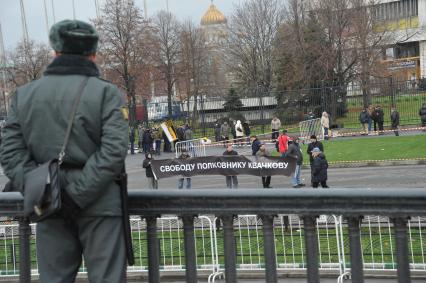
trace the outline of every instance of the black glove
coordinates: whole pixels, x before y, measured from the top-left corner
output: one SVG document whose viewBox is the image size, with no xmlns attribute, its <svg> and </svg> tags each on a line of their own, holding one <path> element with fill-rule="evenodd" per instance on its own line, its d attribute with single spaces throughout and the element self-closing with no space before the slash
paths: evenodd
<svg viewBox="0 0 426 283">
<path fill-rule="evenodd" d="M 75 220 L 78 215 L 81 211 L 81 209 L 75 202 L 68 194 L 66 190 L 62 190 L 61 201 L 61 208 L 60 213 L 62 217 L 66 220 Z"/>
</svg>

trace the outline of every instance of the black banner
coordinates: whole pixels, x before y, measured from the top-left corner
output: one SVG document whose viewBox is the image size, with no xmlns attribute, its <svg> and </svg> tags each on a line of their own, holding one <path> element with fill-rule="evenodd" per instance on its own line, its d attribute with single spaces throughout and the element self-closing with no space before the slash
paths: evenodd
<svg viewBox="0 0 426 283">
<path fill-rule="evenodd" d="M 296 158 L 290 157 L 280 158 L 282 157 L 269 157 L 243 156 L 208 156 L 204 157 L 198 157 L 182 159 L 152 160 L 151 164 L 154 175 L 156 179 L 160 179 L 175 176 L 182 176 L 189 177 L 197 175 L 222 175 L 226 176 L 243 175 L 265 176 L 280 175 L 290 176 L 294 173 L 296 165 Z"/>
</svg>

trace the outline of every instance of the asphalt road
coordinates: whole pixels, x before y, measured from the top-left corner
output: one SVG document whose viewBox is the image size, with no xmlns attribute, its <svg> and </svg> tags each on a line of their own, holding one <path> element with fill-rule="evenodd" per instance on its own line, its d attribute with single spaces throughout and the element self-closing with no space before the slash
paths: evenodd
<svg viewBox="0 0 426 283">
<path fill-rule="evenodd" d="M 402 166 L 395 166 L 348 168 L 330 168 L 328 172 L 328 183 L 330 187 L 341 188 L 426 188 L 426 165 L 406 165 Z M 129 174 L 129 190 L 139 190 L 148 189 L 148 184 L 145 172 L 141 165 L 144 158 L 144 154 L 128 155 L 126 162 L 127 170 Z M 192 178 L 192 188 L 207 189 L 222 189 L 226 188 L 224 176 L 196 176 Z M 254 189 L 262 187 L 261 181 L 261 177 L 243 175 L 238 177 L 240 188 Z M 282 176 L 272 176 L 271 186 L 275 188 L 291 188 L 291 182 L 290 177 Z M 177 178 L 173 177 L 159 180 L 159 189 L 173 189 L 177 188 Z M 302 178 L 304 183 L 310 185 L 310 173 L 309 169 L 302 169 Z M 0 171 L 0 187 L 3 187 L 8 180 Z M 207 154 L 219 154 L 224 151 L 222 147 L 217 149 L 213 149 Z M 159 158 L 173 158 L 175 154 L 162 154 Z M 241 153 L 249 151 L 249 148 L 242 148 L 238 150 Z"/>
</svg>

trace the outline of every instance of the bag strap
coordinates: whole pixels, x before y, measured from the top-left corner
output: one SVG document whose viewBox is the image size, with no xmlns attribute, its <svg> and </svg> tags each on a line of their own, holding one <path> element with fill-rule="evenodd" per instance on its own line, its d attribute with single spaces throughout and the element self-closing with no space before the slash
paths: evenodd
<svg viewBox="0 0 426 283">
<path fill-rule="evenodd" d="M 83 93 L 83 91 L 89 79 L 89 77 L 85 77 L 81 83 L 80 84 L 75 94 L 76 95 L 72 109 L 70 115 L 68 122 L 68 124 L 65 137 L 64 142 L 58 157 L 59 164 L 62 164 L 63 160 L 65 156 L 65 151 L 68 143 L 72 128 L 73 123 L 80 99 Z"/>
</svg>

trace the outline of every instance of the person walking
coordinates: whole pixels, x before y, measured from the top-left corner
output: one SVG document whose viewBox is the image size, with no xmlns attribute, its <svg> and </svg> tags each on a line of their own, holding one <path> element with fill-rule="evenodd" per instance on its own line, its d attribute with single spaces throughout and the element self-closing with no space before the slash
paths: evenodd
<svg viewBox="0 0 426 283">
<path fill-rule="evenodd" d="M 400 122 L 400 117 L 399 113 L 394 106 L 391 110 L 391 128 L 394 130 L 395 136 L 399 136 L 399 132 L 398 130 Z"/>
<path fill-rule="evenodd" d="M 229 175 L 231 176 L 226 176 L 226 182 L 227 188 L 231 188 L 230 189 L 234 188 L 234 189 L 238 188 L 238 179 L 236 175 Z M 236 156 L 238 155 L 237 151 L 233 150 L 233 148 L 232 144 L 228 144 L 226 151 L 222 154 L 225 156 Z"/>
<path fill-rule="evenodd" d="M 98 35 L 94 27 L 87 23 L 76 20 L 64 20 L 52 25 L 49 35 L 50 44 L 54 51 L 55 57 L 47 67 L 42 77 L 17 88 L 15 93 L 12 97 L 0 152 L 0 161 L 5 174 L 12 182 L 15 188 L 22 191 L 25 173 L 50 160 L 58 158 L 75 101 L 81 95 L 76 112 L 59 175 L 61 191 L 61 209 L 55 214 L 38 223 L 36 227 L 37 238 L 36 251 L 40 283 L 74 282 L 82 262 L 83 253 L 89 282 L 126 282 L 126 252 L 120 194 L 120 187 L 116 182 L 117 177 L 121 174 L 127 153 L 129 140 L 128 115 L 124 96 L 115 85 L 99 78 L 99 71 L 95 63 L 98 40 Z"/>
<path fill-rule="evenodd" d="M 288 144 L 289 138 L 287 134 L 287 130 L 284 129 L 278 139 L 278 148 L 277 146 L 279 153 L 280 151 L 281 156 L 284 157 L 286 152 L 288 148 Z"/>
<path fill-rule="evenodd" d="M 422 108 L 419 109 L 419 115 L 421 120 L 421 124 L 423 128 L 423 131 L 426 131 L 426 103 L 423 103 Z"/>
<path fill-rule="evenodd" d="M 191 189 L 191 177 L 181 177 L 183 178 L 179 178 L 178 183 L 178 189 L 183 189 L 185 178 L 186 180 L 186 189 Z M 182 149 L 182 152 L 180 156 L 179 157 L 180 160 L 185 160 L 191 157 L 186 149 Z"/>
<path fill-rule="evenodd" d="M 275 116 L 274 116 L 272 120 L 271 121 L 271 128 L 272 134 L 271 138 L 274 143 L 279 136 L 279 130 L 281 127 L 281 122 L 279 118 Z"/>
<path fill-rule="evenodd" d="M 317 147 L 312 150 L 313 163 L 312 168 L 312 187 L 314 188 L 318 188 L 318 185 L 321 184 L 322 188 L 330 188 L 327 184 L 327 177 L 328 163 L 325 157 L 325 156 L 318 147 Z"/>
<path fill-rule="evenodd" d="M 329 117 L 328 113 L 324 111 L 322 114 L 321 120 L 320 120 L 323 131 L 323 136 L 325 140 L 328 140 L 329 124 Z"/>
<path fill-rule="evenodd" d="M 359 115 L 359 122 L 361 123 L 362 127 L 362 135 L 367 135 L 370 130 L 371 126 L 370 120 L 370 116 L 367 110 L 367 108 L 363 108 Z"/>
<path fill-rule="evenodd" d="M 235 126 L 236 138 L 236 144 L 239 144 L 237 145 L 242 146 L 243 142 L 244 133 L 243 131 L 243 127 L 240 120 L 237 120 L 237 122 Z"/>
<path fill-rule="evenodd" d="M 292 184 L 293 188 L 299 188 L 304 186 L 306 185 L 301 182 L 301 167 L 303 163 L 303 156 L 299 143 L 299 138 L 295 137 L 297 138 L 290 139 L 289 142 L 289 146 L 287 151 L 284 156 L 290 156 L 295 157 L 297 158 L 296 162 L 296 166 L 294 175 L 292 178 Z"/>
<path fill-rule="evenodd" d="M 270 155 L 269 151 L 267 149 L 265 144 L 263 142 L 260 146 L 259 150 L 256 153 L 256 157 L 258 162 L 261 162 L 265 157 L 269 157 Z M 270 185 L 271 180 L 271 176 L 262 176 L 262 182 L 263 188 L 272 188 Z"/>
<path fill-rule="evenodd" d="M 158 189 L 158 182 L 155 178 L 153 173 L 151 165 L 151 161 L 153 160 L 152 154 L 150 153 L 146 153 L 145 155 L 145 159 L 143 162 L 143 168 L 145 168 L 146 172 L 146 177 L 151 180 L 150 181 L 149 183 L 150 185 L 150 189 Z"/>
<path fill-rule="evenodd" d="M 380 105 L 377 105 L 375 108 L 375 112 L 374 110 L 376 120 L 378 127 L 379 135 L 383 135 L 384 133 L 384 113 Z"/>
</svg>

